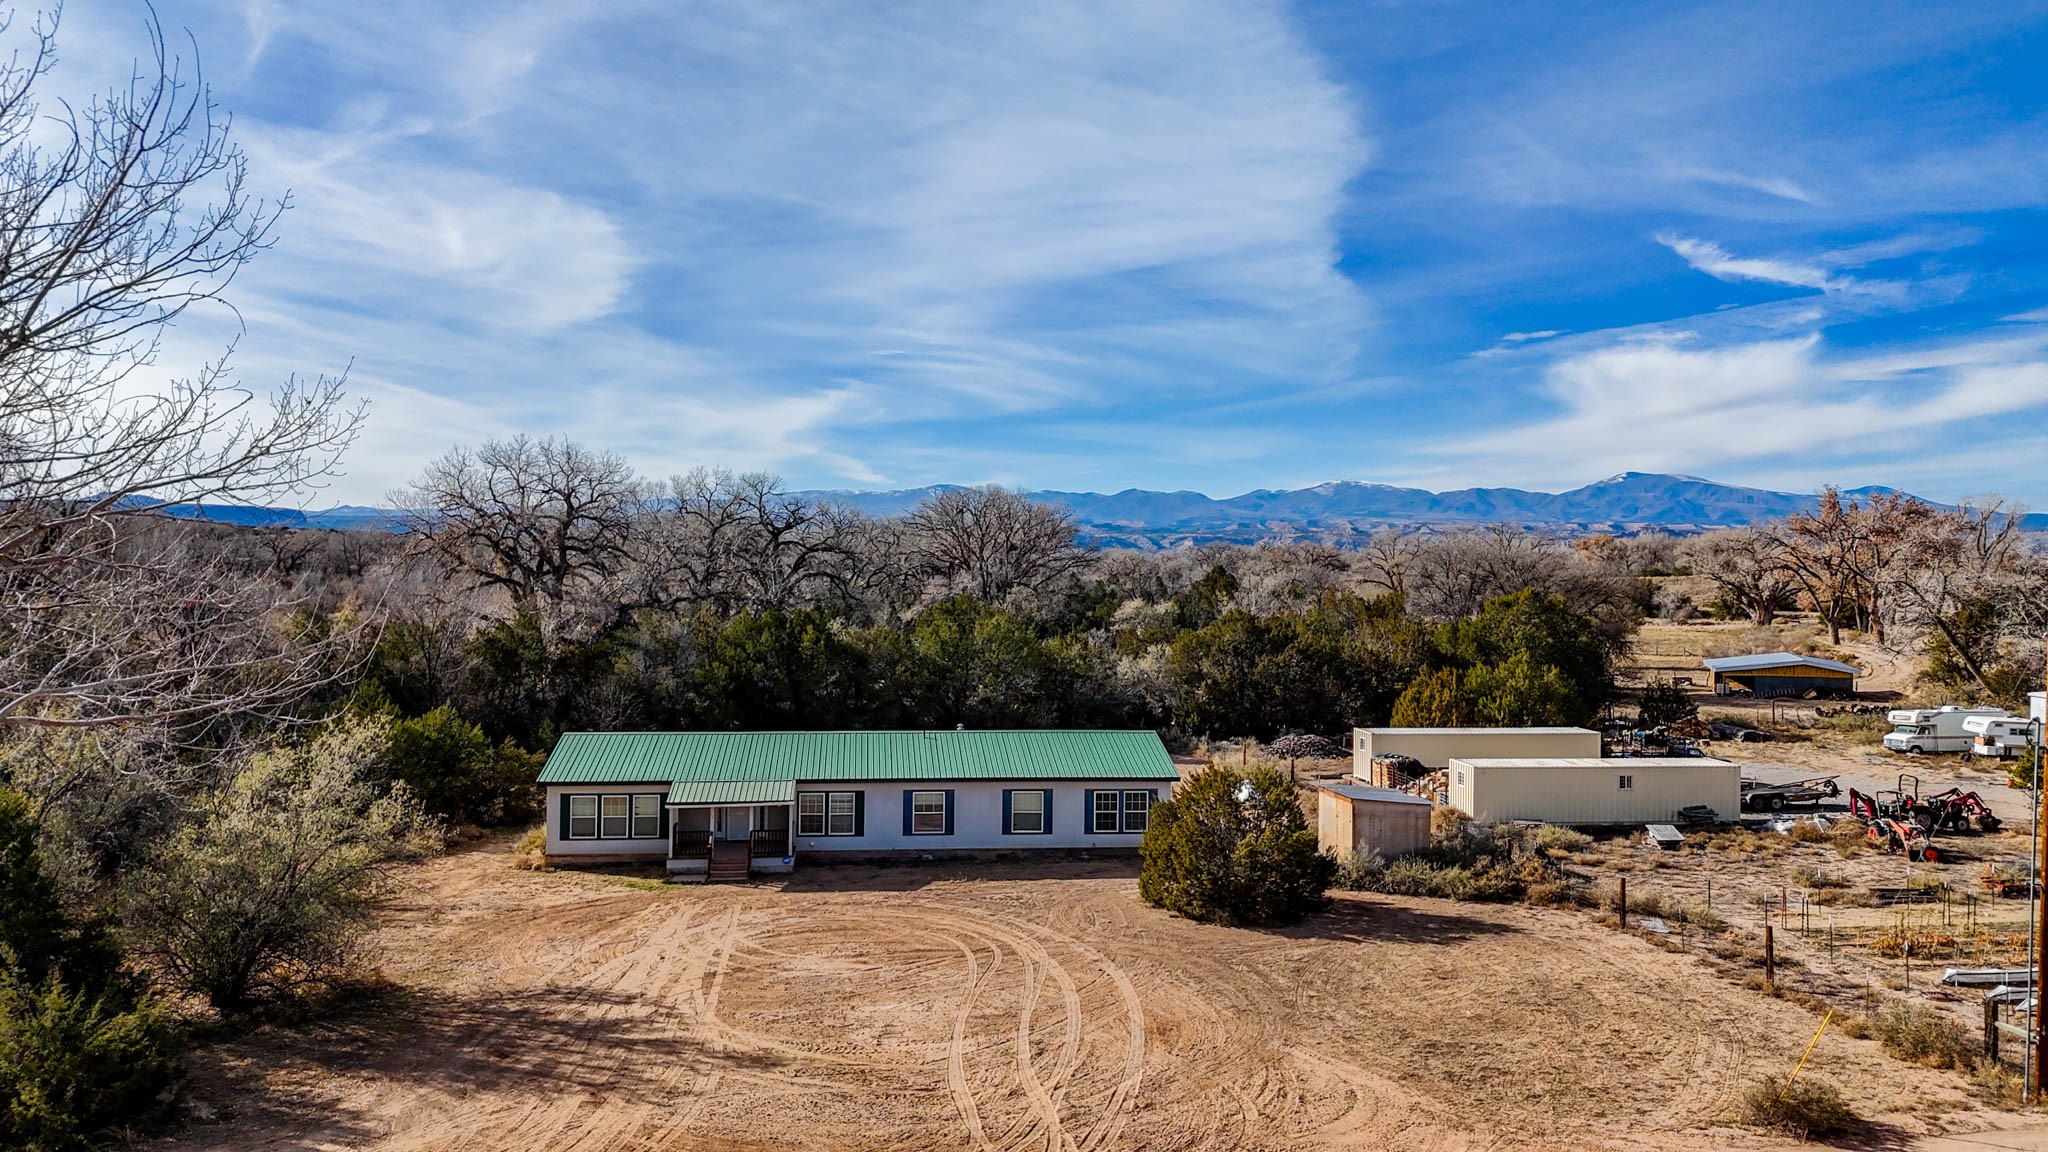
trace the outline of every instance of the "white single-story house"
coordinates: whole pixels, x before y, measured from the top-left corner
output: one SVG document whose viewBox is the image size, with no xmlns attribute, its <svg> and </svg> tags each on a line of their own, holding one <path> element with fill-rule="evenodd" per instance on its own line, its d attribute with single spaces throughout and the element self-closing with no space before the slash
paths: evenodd
<svg viewBox="0 0 2048 1152">
<path fill-rule="evenodd" d="M 1148 731 L 1006 730 L 570 733 L 559 740 L 538 778 L 546 793 L 546 854 L 559 860 L 665 860 L 671 873 L 721 878 L 791 870 L 800 859 L 1023 849 L 1135 849 L 1149 823 L 1150 806 L 1169 795 L 1179 775 L 1156 733 Z"/>
</svg>

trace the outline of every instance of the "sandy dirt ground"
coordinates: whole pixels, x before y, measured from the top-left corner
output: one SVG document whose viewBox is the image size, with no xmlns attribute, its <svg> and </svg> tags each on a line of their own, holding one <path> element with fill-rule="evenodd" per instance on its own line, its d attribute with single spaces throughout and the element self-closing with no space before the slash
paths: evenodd
<svg viewBox="0 0 2048 1152">
<path fill-rule="evenodd" d="M 786 883 L 680 888 L 582 872 L 519 872 L 497 842 L 420 866 L 374 951 L 398 993 L 319 1023 L 265 1031 L 200 1052 L 195 1095 L 203 1121 L 156 1145 L 164 1149 L 545 1149 L 562 1152 L 656 1149 L 1685 1149 L 1769 1147 L 1783 1143 L 1728 1124 L 1734 1097 L 1755 1075 L 1788 1073 L 1818 1023 L 1806 1009 L 1745 990 L 1695 956 L 1596 924 L 1588 913 L 1344 895 L 1330 912 L 1285 932 L 1194 925 L 1143 905 L 1127 861 L 807 869 Z M 2012 1127 L 1958 1075 L 1899 1064 L 1865 1041 L 1827 1033 L 1806 1072 L 1833 1080 L 1871 1124 L 1861 1138 L 1872 1147 L 1907 1147 L 1916 1133 Z"/>
</svg>

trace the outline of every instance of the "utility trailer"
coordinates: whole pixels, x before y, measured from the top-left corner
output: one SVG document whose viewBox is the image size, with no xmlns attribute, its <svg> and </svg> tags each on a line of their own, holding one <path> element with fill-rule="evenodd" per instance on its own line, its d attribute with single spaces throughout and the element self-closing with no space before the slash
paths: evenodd
<svg viewBox="0 0 2048 1152">
<path fill-rule="evenodd" d="M 1841 790 L 1834 776 L 1779 783 L 1773 783 L 1745 778 L 1740 782 L 1740 807 L 1746 811 L 1779 811 L 1790 805 L 1813 804 L 1840 795 Z"/>
</svg>

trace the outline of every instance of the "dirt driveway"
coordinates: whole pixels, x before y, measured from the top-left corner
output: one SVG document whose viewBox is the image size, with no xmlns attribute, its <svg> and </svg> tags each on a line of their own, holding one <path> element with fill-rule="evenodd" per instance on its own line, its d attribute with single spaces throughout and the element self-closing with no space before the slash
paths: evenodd
<svg viewBox="0 0 2048 1152">
<path fill-rule="evenodd" d="M 1347 896 L 1308 926 L 1276 934 L 1193 925 L 1142 905 L 1128 865 L 1102 862 L 806 870 L 784 886 L 660 887 L 592 874 L 517 872 L 497 845 L 422 865 L 409 901 L 377 942 L 386 973 L 405 990 L 391 1003 L 295 1030 L 277 1028 L 202 1054 L 197 1105 L 215 1116 L 161 1147 L 601 1152 L 632 1149 L 1420 1149 L 1753 1148 L 1776 1142 L 1725 1124 L 1733 1097 L 1753 1076 L 1788 1072 L 1817 1024 L 1807 1011 L 1725 983 L 1695 959 L 1595 925 L 1584 914 Z M 1896 1147 L 1917 1131 L 1997 1126 L 1959 1077 L 1900 1065 L 1862 1041 L 1828 1034 L 1810 1068 L 1840 1084 L 1880 1142 Z"/>
</svg>

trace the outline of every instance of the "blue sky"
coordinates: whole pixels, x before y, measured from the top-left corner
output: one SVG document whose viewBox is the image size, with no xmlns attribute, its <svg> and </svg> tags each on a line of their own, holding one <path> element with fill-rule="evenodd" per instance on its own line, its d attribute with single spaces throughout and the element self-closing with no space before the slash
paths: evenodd
<svg viewBox="0 0 2048 1152">
<path fill-rule="evenodd" d="M 904 487 L 949 480 L 1065 489 L 1192 488 L 1218 495 L 1346 478 L 1442 488 L 1495 483 L 1555 490 L 1634 468 L 1791 489 L 1887 482 L 1943 499 L 1996 492 L 2048 507 L 2048 4 L 1830 4 L 1084 3 L 865 6 L 845 3 L 159 2 L 165 24 L 190 31 L 263 189 L 294 196 L 278 245 L 234 286 L 239 315 L 192 315 L 167 345 L 164 371 L 185 370 L 239 331 L 236 365 L 251 386 L 351 363 L 371 421 L 341 480 L 313 503 L 375 501 L 451 444 L 522 431 L 615 448 L 653 475 L 705 464 L 778 471 L 797 487 Z M 142 8 L 125 0 L 73 0 L 55 87 L 78 94 L 111 80 L 141 44 Z"/>
</svg>

